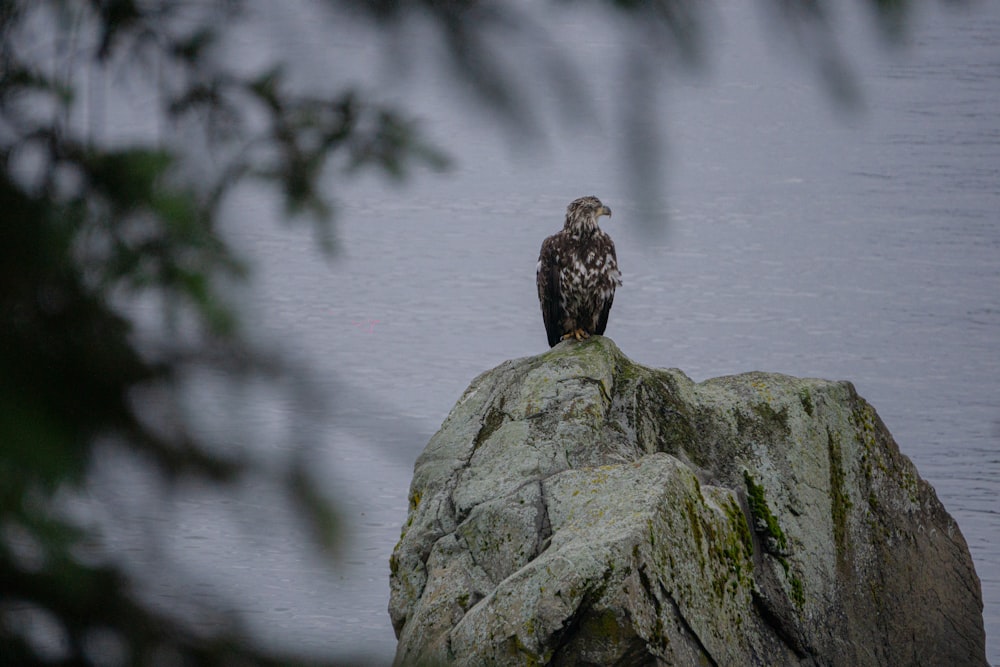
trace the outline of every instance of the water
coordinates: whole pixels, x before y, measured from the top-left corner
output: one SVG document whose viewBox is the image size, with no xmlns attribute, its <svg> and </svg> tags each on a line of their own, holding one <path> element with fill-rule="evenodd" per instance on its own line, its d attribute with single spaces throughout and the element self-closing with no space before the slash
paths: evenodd
<svg viewBox="0 0 1000 667">
<path fill-rule="evenodd" d="M 388 559 L 406 515 L 406 497 L 414 460 L 473 376 L 507 359 L 546 350 L 533 273 L 541 238 L 559 229 L 565 204 L 579 195 L 598 194 L 616 213 L 605 226 L 615 239 L 626 285 L 618 292 L 607 333 L 631 358 L 648 366 L 681 368 L 696 380 L 754 369 L 854 381 L 963 529 L 983 585 L 989 660 L 1000 664 L 1000 274 L 1000 3 L 985 3 L 966 13 L 923 8 L 915 23 L 911 51 L 882 52 L 852 17 L 844 50 L 852 56 L 867 108 L 856 116 L 839 113 L 814 77 L 765 45 L 774 36 L 743 9 L 725 10 L 704 76 L 670 75 L 660 108 L 668 145 L 665 181 L 667 234 L 650 239 L 635 222 L 639 207 L 620 156 L 621 132 L 613 101 L 624 92 L 615 31 L 594 31 L 593 16 L 565 26 L 568 36 L 601 35 L 577 56 L 594 74 L 594 124 L 559 127 L 545 114 L 546 144 L 538 151 L 493 128 L 488 112 L 464 105 L 457 92 L 418 67 L 402 80 L 389 76 L 394 94 L 423 112 L 427 129 L 459 162 L 447 177 L 422 175 L 400 191 L 364 177 L 339 188 L 339 257 L 330 265 L 319 256 L 310 237 L 267 222 L 276 209 L 266 195 L 248 193 L 231 206 L 236 242 L 258 261 L 258 280 L 249 306 L 260 339 L 276 341 L 306 363 L 332 395 L 329 425 L 313 425 L 325 446 L 314 462 L 350 527 L 336 566 L 301 553 L 293 518 L 265 502 L 259 489 L 223 498 L 192 488 L 169 510 L 137 507 L 135 517 L 162 517 L 161 546 L 187 585 L 147 593 L 151 599 L 187 593 L 230 603 L 261 641 L 314 653 L 365 654 L 376 664 L 390 661 L 396 645 L 388 619 Z M 303 80 L 327 75 L 327 62 L 312 55 L 317 43 L 344 56 L 367 42 L 357 37 L 330 45 L 319 29 L 293 12 L 278 18 L 272 40 L 300 63 Z M 299 419 L 262 398 L 253 415 L 279 448 L 287 423 Z M 253 526 L 233 524 L 232 505 L 262 512 Z M 366 48 L 363 63 L 376 77 L 385 75 Z"/>
</svg>

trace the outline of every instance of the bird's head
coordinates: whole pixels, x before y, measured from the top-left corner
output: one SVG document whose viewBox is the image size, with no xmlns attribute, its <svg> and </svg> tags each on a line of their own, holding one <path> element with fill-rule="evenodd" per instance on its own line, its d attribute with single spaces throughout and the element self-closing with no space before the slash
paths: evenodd
<svg viewBox="0 0 1000 667">
<path fill-rule="evenodd" d="M 612 216 L 611 209 L 603 204 L 596 196 L 585 196 L 575 200 L 567 206 L 565 228 L 580 232 L 596 230 L 598 223 L 598 218 L 603 215 Z"/>
</svg>

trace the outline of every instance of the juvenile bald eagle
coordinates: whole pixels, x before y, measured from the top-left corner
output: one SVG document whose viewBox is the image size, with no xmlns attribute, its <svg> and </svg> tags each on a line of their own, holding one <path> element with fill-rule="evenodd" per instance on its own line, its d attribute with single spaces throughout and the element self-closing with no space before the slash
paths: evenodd
<svg viewBox="0 0 1000 667">
<path fill-rule="evenodd" d="M 605 330 L 616 287 L 622 284 L 613 241 L 598 225 L 598 218 L 603 215 L 611 216 L 611 210 L 595 196 L 587 196 L 575 200 L 567 206 L 564 229 L 544 240 L 536 269 L 536 278 L 538 294 L 549 344 L 554 347 L 558 342 L 571 338 L 581 340 L 593 334 L 602 335 Z"/>
</svg>

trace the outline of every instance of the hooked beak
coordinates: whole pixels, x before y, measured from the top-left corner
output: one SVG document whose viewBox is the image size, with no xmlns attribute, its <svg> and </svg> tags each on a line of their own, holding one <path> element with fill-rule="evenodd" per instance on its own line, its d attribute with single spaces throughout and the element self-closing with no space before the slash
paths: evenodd
<svg viewBox="0 0 1000 667">
<path fill-rule="evenodd" d="M 598 215 L 599 218 L 601 215 L 605 215 L 609 217 L 613 216 L 612 215 L 612 212 L 610 208 L 605 205 L 606 206 L 603 206 Z"/>
</svg>

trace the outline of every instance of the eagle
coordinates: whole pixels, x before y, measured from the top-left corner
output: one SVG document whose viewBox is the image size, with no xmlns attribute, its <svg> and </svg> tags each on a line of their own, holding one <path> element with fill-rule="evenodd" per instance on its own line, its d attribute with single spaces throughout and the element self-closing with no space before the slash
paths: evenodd
<svg viewBox="0 0 1000 667">
<path fill-rule="evenodd" d="M 598 218 L 603 215 L 610 217 L 613 212 L 595 196 L 586 196 L 575 200 L 568 205 L 563 229 L 543 240 L 536 270 L 537 289 L 549 345 L 554 346 L 562 340 L 573 338 L 579 341 L 593 334 L 600 335 L 605 331 L 616 287 L 622 284 L 613 241 L 598 225 Z"/>
</svg>

